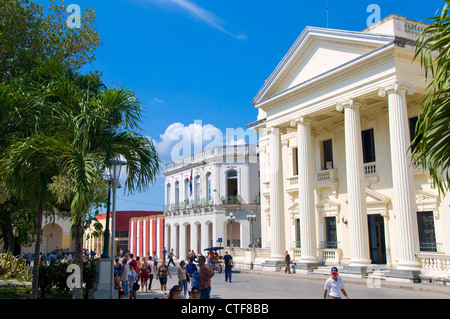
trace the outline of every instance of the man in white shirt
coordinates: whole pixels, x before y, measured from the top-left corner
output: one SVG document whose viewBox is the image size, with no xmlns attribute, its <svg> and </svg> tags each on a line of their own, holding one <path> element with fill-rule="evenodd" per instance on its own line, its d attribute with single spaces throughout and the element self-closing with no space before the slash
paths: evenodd
<svg viewBox="0 0 450 319">
<path fill-rule="evenodd" d="M 149 281 L 148 290 L 152 290 L 151 289 L 154 273 L 154 264 L 152 256 L 149 256 L 148 259 L 149 277 Z"/>
<path fill-rule="evenodd" d="M 331 277 L 326 280 L 324 288 L 324 292 L 323 296 L 325 300 L 329 294 L 328 299 L 341 299 L 341 292 L 348 300 L 349 298 L 344 288 L 344 284 L 342 279 L 338 276 L 338 270 L 336 267 L 332 267 L 331 272 Z"/>
</svg>

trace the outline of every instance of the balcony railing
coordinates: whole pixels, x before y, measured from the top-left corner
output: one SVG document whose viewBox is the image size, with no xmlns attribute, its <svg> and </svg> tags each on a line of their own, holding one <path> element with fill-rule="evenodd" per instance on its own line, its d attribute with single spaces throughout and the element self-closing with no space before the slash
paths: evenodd
<svg viewBox="0 0 450 319">
<path fill-rule="evenodd" d="M 373 175 L 377 174 L 376 162 L 371 162 L 369 163 L 365 163 L 364 166 L 364 172 L 366 176 L 369 175 Z"/>
<path fill-rule="evenodd" d="M 222 195 L 221 199 L 221 203 L 224 205 L 238 204 L 242 204 L 243 203 L 241 197 L 238 195 L 234 196 L 230 196 L 224 197 Z"/>
<path fill-rule="evenodd" d="M 208 149 L 202 151 L 166 164 L 166 172 L 176 169 L 181 168 L 190 164 L 196 163 L 200 163 L 203 161 L 214 158 L 220 158 L 225 163 L 230 161 L 234 163 L 235 159 L 239 164 L 239 160 L 234 157 L 240 157 L 257 156 L 257 145 L 249 145 L 234 145 L 218 146 Z"/>
<path fill-rule="evenodd" d="M 245 203 L 240 196 L 236 195 L 237 196 L 228 196 L 226 197 L 222 196 L 219 203 L 215 203 L 213 199 L 206 198 L 194 200 L 186 200 L 182 202 L 178 203 L 167 204 L 163 206 L 164 212 L 174 211 L 176 210 L 202 207 L 214 205 L 241 205 Z M 261 199 L 256 195 L 254 203 L 259 204 Z"/>
<path fill-rule="evenodd" d="M 338 179 L 338 171 L 335 167 L 335 169 L 324 170 L 316 173 L 316 179 L 318 184 L 328 183 L 339 180 Z"/>
</svg>

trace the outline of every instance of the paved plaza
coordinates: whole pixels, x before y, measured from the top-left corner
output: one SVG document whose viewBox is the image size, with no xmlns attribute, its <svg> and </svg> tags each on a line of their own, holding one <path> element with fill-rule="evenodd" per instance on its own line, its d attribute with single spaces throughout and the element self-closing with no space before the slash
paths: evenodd
<svg viewBox="0 0 450 319">
<path fill-rule="evenodd" d="M 322 299 L 324 283 L 328 276 L 322 275 L 286 274 L 282 272 L 265 272 L 249 270 L 239 270 L 232 273 L 232 283 L 225 282 L 223 273 L 216 273 L 212 280 L 211 299 Z M 365 279 L 344 277 L 345 289 L 351 299 L 450 299 L 450 287 L 446 286 L 421 283 L 415 284 L 382 281 L 378 287 Z M 151 299 L 165 297 L 161 293 L 159 281 L 153 279 L 152 292 L 146 293 L 141 291 L 137 292 L 137 299 Z M 176 275 L 168 279 L 167 290 L 178 283 L 177 275 L 177 267 L 171 267 L 170 272 Z"/>
</svg>

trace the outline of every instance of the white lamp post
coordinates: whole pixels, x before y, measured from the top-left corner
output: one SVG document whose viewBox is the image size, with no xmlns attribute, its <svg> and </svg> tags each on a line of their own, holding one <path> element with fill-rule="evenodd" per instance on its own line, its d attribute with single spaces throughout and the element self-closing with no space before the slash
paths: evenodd
<svg viewBox="0 0 450 319">
<path fill-rule="evenodd" d="M 110 253 L 102 255 L 103 258 L 98 259 L 96 268 L 96 281 L 93 288 L 90 292 L 89 297 L 91 299 L 113 299 L 117 298 L 117 294 L 114 289 L 114 267 L 115 245 L 116 203 L 116 192 L 119 180 L 121 167 L 127 163 L 118 159 L 115 159 L 107 163 L 110 173 L 109 177 L 113 192 L 113 204 L 111 216 L 112 222 L 110 247 L 106 241 L 108 237 L 105 233 L 105 242 L 104 249 Z M 109 220 L 107 220 L 106 228 L 108 231 Z M 109 215 L 109 202 L 107 216 Z"/>
<path fill-rule="evenodd" d="M 230 224 L 230 247 L 234 247 L 233 242 L 233 235 L 232 230 L 233 222 L 234 222 L 236 218 L 232 212 L 231 212 L 228 217 L 228 220 Z"/>
<path fill-rule="evenodd" d="M 115 234 L 116 226 L 115 228 L 116 220 L 116 191 L 118 186 L 120 174 L 122 166 L 126 165 L 126 162 L 116 158 L 110 162 L 109 170 L 111 178 L 113 194 L 112 211 L 112 226 L 111 247 L 112 245 L 111 251 L 112 265 L 111 267 L 112 271 L 111 276 L 112 274 L 111 281 L 112 281 L 111 286 L 111 294 L 110 292 L 111 299 L 113 299 L 114 285 L 114 269 L 115 247 Z"/>
<path fill-rule="evenodd" d="M 253 211 L 250 211 L 249 215 L 247 215 L 247 218 L 250 223 L 250 243 L 249 247 L 253 248 L 254 247 L 255 247 L 253 240 L 253 223 L 255 219 L 256 221 L 256 216 Z"/>
</svg>

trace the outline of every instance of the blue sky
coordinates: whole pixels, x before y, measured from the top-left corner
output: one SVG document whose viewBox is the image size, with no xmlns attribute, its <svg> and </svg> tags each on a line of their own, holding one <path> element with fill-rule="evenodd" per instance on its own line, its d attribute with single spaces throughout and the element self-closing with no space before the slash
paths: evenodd
<svg viewBox="0 0 450 319">
<path fill-rule="evenodd" d="M 74 3 L 83 8 L 96 8 L 96 26 L 103 45 L 96 50 L 96 59 L 89 68 L 103 72 L 103 81 L 109 86 L 122 86 L 134 90 L 144 109 L 143 132 L 154 140 L 164 162 L 170 161 L 171 132 L 175 129 L 188 131 L 197 120 L 202 125 L 225 133 L 226 128 L 246 128 L 247 124 L 256 120 L 257 112 L 251 101 L 271 73 L 306 26 L 327 27 L 326 0 L 314 1 L 286 0 L 271 1 L 239 0 L 68 0 L 66 5 Z M 328 0 L 329 28 L 360 31 L 367 27 L 367 19 L 372 12 L 367 12 L 368 5 L 375 4 L 380 7 L 381 19 L 395 13 L 419 21 L 433 15 L 442 5 L 442 0 L 416 1 L 368 1 L 354 0 L 344 1 Z M 164 203 L 164 179 L 160 176 L 157 181 L 147 192 L 129 196 L 118 190 L 117 210 L 161 210 Z"/>
</svg>

